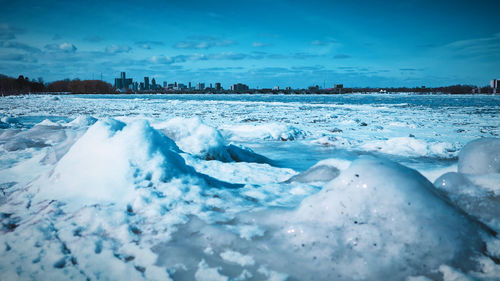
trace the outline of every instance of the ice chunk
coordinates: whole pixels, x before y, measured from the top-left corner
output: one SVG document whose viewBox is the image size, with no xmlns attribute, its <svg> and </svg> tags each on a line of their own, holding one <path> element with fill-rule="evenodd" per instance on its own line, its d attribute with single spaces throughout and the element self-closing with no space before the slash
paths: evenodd
<svg viewBox="0 0 500 281">
<path fill-rule="evenodd" d="M 83 127 L 90 126 L 96 123 L 97 121 L 97 119 L 91 116 L 86 116 L 81 115 L 79 116 L 70 122 L 66 124 L 66 126 L 75 127 Z"/>
<path fill-rule="evenodd" d="M 223 259 L 229 262 L 235 263 L 241 266 L 250 266 L 255 264 L 255 263 L 254 259 L 250 256 L 242 254 L 238 252 L 230 250 L 223 251 L 220 255 Z"/>
<path fill-rule="evenodd" d="M 158 124 L 155 127 L 162 130 L 166 135 L 174 140 L 181 150 L 206 160 L 213 160 L 215 159 L 227 162 L 232 160 L 230 155 L 225 148 L 225 141 L 219 131 L 214 128 L 203 123 L 202 119 L 196 117 L 187 119 L 185 118 L 173 118 L 164 123 Z"/>
<path fill-rule="evenodd" d="M 243 162 L 264 163 L 272 163 L 271 159 L 256 153 L 252 150 L 249 148 L 232 144 L 231 144 L 226 147 L 226 149 L 232 159 L 237 162 Z"/>
<path fill-rule="evenodd" d="M 87 202 L 103 201 L 118 202 L 125 205 L 134 195 L 135 183 L 142 181 L 163 182 L 183 175 L 195 173 L 194 169 L 186 165 L 182 157 L 178 154 L 179 150 L 175 143 L 170 139 L 151 127 L 146 121 L 138 121 L 127 125 L 113 119 L 105 119 L 90 127 L 87 131 L 71 148 L 57 164 L 47 183 L 48 187 L 44 189 L 45 195 L 57 199 L 69 197 Z"/>
<path fill-rule="evenodd" d="M 378 151 L 383 153 L 396 155 L 416 157 L 421 156 L 428 156 L 446 158 L 451 158 L 456 157 L 456 147 L 450 143 L 444 142 L 434 142 L 421 139 L 417 139 L 413 137 L 397 137 L 384 140 L 378 140 L 370 141 L 361 146 L 361 148 L 371 151 Z"/>
<path fill-rule="evenodd" d="M 300 182 L 299 183 L 322 182 L 326 182 L 331 180 L 337 177 L 340 173 L 339 169 L 335 167 L 326 165 L 317 165 L 319 166 L 314 166 L 302 173 L 293 176 L 284 183 Z"/>
<path fill-rule="evenodd" d="M 15 151 L 33 147 L 38 148 L 49 146 L 54 144 L 59 143 L 65 140 L 67 136 L 65 132 L 61 126 L 57 125 L 36 125 L 28 130 L 22 131 L 16 134 L 11 138 L 4 144 L 4 148 L 8 151 Z"/>
<path fill-rule="evenodd" d="M 224 128 L 223 132 L 228 139 L 235 140 L 245 140 L 254 139 L 272 140 L 291 141 L 300 138 L 302 138 L 308 134 L 304 131 L 289 125 L 280 124 L 276 123 L 270 123 L 268 124 L 263 124 L 257 125 L 247 124 L 232 126 L 228 126 Z"/>
<path fill-rule="evenodd" d="M 500 138 L 482 138 L 470 142 L 459 152 L 458 173 L 476 174 L 500 173 Z"/>
<path fill-rule="evenodd" d="M 468 175 L 454 172 L 449 172 L 436 179 L 434 185 L 446 195 L 450 200 L 454 204 L 470 215 L 476 218 L 490 227 L 495 231 L 500 233 L 500 193 L 480 185 L 475 184 Z M 496 174 L 496 176 L 492 174 L 488 177 L 496 182 L 496 186 L 500 188 L 500 174 Z"/>
<path fill-rule="evenodd" d="M 292 276 L 298 275 L 300 279 L 332 280 L 333 276 L 340 279 L 403 280 L 407 276 L 418 275 L 437 269 L 441 264 L 448 263 L 464 270 L 470 270 L 474 265 L 473 257 L 480 255 L 483 247 L 480 233 L 484 233 L 480 225 L 476 223 L 437 194 L 432 184 L 416 171 L 390 161 L 366 156 L 362 156 L 319 192 L 305 199 L 293 214 L 285 214 L 279 220 L 284 221 L 282 230 L 274 235 L 274 241 L 288 241 L 280 246 L 290 250 L 296 259 L 287 265 L 288 270 L 308 263 L 308 269 L 297 270 Z M 309 272 L 315 272 L 314 277 Z"/>
</svg>

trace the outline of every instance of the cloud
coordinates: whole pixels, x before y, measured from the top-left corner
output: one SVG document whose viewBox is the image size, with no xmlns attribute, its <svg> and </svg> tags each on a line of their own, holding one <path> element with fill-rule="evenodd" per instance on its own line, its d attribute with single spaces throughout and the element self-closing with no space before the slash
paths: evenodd
<svg viewBox="0 0 500 281">
<path fill-rule="evenodd" d="M 152 48 L 151 46 L 163 46 L 164 44 L 163 42 L 159 41 L 138 41 L 134 43 L 141 48 L 145 49 L 149 49 L 148 50 Z"/>
<path fill-rule="evenodd" d="M 125 53 L 130 52 L 131 48 L 131 47 L 124 45 L 110 45 L 105 48 L 106 53 L 111 54 Z"/>
<path fill-rule="evenodd" d="M 472 57 L 497 55 L 500 54 L 500 33 L 496 33 L 488 37 L 468 39 L 455 41 L 445 45 L 441 48 L 446 52 L 448 52 L 460 57 Z"/>
<path fill-rule="evenodd" d="M 423 69 L 411 68 L 401 68 L 398 70 L 406 72 L 420 71 L 423 71 Z"/>
<path fill-rule="evenodd" d="M 89 42 L 95 43 L 100 42 L 104 40 L 103 38 L 97 35 L 90 35 L 85 37 L 84 36 L 83 40 Z"/>
<path fill-rule="evenodd" d="M 337 41 L 333 39 L 329 38 L 331 39 L 321 40 L 315 40 L 311 41 L 311 45 L 316 46 L 325 46 L 335 43 L 337 43 Z"/>
<path fill-rule="evenodd" d="M 318 57 L 320 55 L 310 53 L 302 52 L 293 53 L 291 57 L 295 59 L 306 59 Z"/>
<path fill-rule="evenodd" d="M 22 29 L 16 28 L 11 26 L 7 24 L 0 24 L 0 40 L 8 40 L 15 39 L 17 33 L 22 33 L 23 31 Z"/>
<path fill-rule="evenodd" d="M 12 41 L 3 41 L 5 42 L 0 42 L 0 47 L 21 50 L 31 53 L 39 53 L 42 51 L 41 50 L 35 47 L 33 47 L 23 43 Z"/>
<path fill-rule="evenodd" d="M 36 58 L 23 54 L 1 54 L 0 57 L 0 61 L 8 61 L 25 62 L 29 62 L 33 63 L 37 62 Z"/>
<path fill-rule="evenodd" d="M 291 68 L 292 70 L 307 71 L 316 71 L 321 70 L 325 68 L 324 66 L 319 65 L 317 66 L 296 66 Z"/>
<path fill-rule="evenodd" d="M 208 55 L 208 59 L 219 60 L 240 60 L 245 59 L 250 57 L 249 55 L 241 53 L 237 53 L 227 52 L 225 53 L 220 53 Z"/>
<path fill-rule="evenodd" d="M 220 39 L 214 37 L 206 36 L 198 36 L 196 37 L 189 37 L 192 39 L 178 42 L 172 46 L 177 49 L 207 49 L 215 47 L 222 47 L 235 45 L 237 41 Z"/>
<path fill-rule="evenodd" d="M 351 58 L 351 56 L 346 54 L 338 54 L 334 56 L 334 59 L 344 59 Z"/>
<path fill-rule="evenodd" d="M 155 56 L 151 57 L 150 62 L 152 62 L 158 64 L 164 64 L 168 65 L 176 63 L 182 63 L 192 59 L 191 58 L 190 56 L 182 55 L 172 56 L 174 57 L 159 55 L 161 56 Z"/>
<path fill-rule="evenodd" d="M 46 49 L 52 51 L 58 51 L 68 53 L 72 53 L 76 52 L 77 49 L 76 46 L 70 43 L 64 42 L 66 43 L 56 44 L 49 44 L 45 46 Z"/>
<path fill-rule="evenodd" d="M 252 45 L 254 47 L 264 47 L 272 45 L 270 43 L 258 42 L 253 42 Z"/>
</svg>

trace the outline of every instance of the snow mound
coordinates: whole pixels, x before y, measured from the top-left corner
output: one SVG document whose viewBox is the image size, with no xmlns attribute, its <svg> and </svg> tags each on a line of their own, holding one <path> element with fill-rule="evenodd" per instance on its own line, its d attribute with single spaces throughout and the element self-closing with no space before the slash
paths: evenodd
<svg viewBox="0 0 500 281">
<path fill-rule="evenodd" d="M 481 237 L 482 231 L 480 226 L 439 196 L 430 182 L 416 171 L 393 162 L 367 156 L 363 156 L 356 160 L 334 180 L 329 183 L 319 192 L 305 199 L 292 215 L 286 213 L 281 219 L 285 226 L 273 236 L 276 241 L 281 241 L 282 249 L 277 251 L 291 251 L 297 259 L 293 261 L 287 260 L 287 269 L 298 268 L 292 275 L 301 280 L 329 280 L 338 279 L 359 280 L 404 280 L 406 276 L 422 274 L 426 275 L 443 264 L 449 264 L 464 270 L 470 270 L 474 265 L 473 257 L 480 255 L 483 248 Z"/>
<path fill-rule="evenodd" d="M 292 176 L 292 177 L 285 181 L 285 183 L 299 182 L 300 183 L 322 182 L 326 182 L 331 180 L 337 177 L 340 173 L 339 169 L 333 166 L 327 165 L 315 165 L 304 172 L 297 175 Z"/>
<path fill-rule="evenodd" d="M 237 141 L 252 140 L 258 139 L 267 140 L 271 140 L 292 141 L 304 137 L 308 134 L 304 131 L 289 125 L 280 124 L 276 123 L 270 123 L 268 124 L 262 124 L 258 125 L 248 124 L 238 125 L 225 127 L 223 131 L 226 138 Z"/>
<path fill-rule="evenodd" d="M 128 125 L 113 119 L 105 119 L 90 127 L 87 131 L 70 149 L 57 164 L 45 185 L 44 196 L 53 199 L 74 199 L 88 203 L 103 201 L 122 203 L 128 202 L 133 199 L 135 189 L 140 188 L 142 184 L 159 184 L 184 175 L 195 174 L 194 169 L 186 165 L 183 158 L 178 154 L 179 150 L 173 141 L 153 128 L 145 121 L 136 121 Z"/>
<path fill-rule="evenodd" d="M 169 137 L 174 140 L 181 150 L 201 158 L 208 160 L 213 160 L 215 159 L 226 162 L 232 161 L 231 157 L 225 148 L 225 140 L 218 130 L 203 123 L 201 119 L 197 117 L 189 118 L 181 118 L 177 117 L 155 126 L 156 128 L 160 129 Z"/>
<path fill-rule="evenodd" d="M 448 172 L 437 178 L 434 184 L 451 202 L 466 212 L 491 228 L 498 233 L 500 233 L 500 139 L 490 138 L 484 138 L 469 142 L 459 153 L 458 172 Z"/>
<path fill-rule="evenodd" d="M 482 138 L 469 142 L 459 153 L 458 172 L 469 174 L 477 174 L 500 173 L 500 138 Z"/>
<path fill-rule="evenodd" d="M 8 151 L 14 151 L 23 150 L 29 148 L 40 148 L 57 144 L 65 140 L 67 135 L 61 126 L 57 125 L 48 125 L 38 124 L 33 127 L 27 130 L 21 131 L 19 133 L 6 137 L 6 141 L 4 144 L 4 149 Z"/>
<path fill-rule="evenodd" d="M 159 129 L 166 135 L 175 141 L 181 150 L 201 159 L 206 160 L 218 160 L 224 162 L 243 162 L 266 163 L 270 163 L 271 160 L 254 152 L 250 149 L 245 147 L 232 144 L 226 145 L 226 141 L 222 135 L 217 129 L 207 125 L 199 117 L 187 118 L 181 118 L 177 117 L 156 125 L 155 128 Z"/>
<path fill-rule="evenodd" d="M 66 124 L 65 125 L 65 126 L 74 127 L 85 127 L 90 126 L 96 123 L 97 121 L 97 119 L 91 116 L 84 115 L 80 115 L 70 122 Z"/>
<path fill-rule="evenodd" d="M 411 137 L 396 137 L 385 140 L 378 140 L 370 141 L 361 146 L 362 149 L 372 151 L 376 151 L 388 154 L 404 156 L 415 157 L 425 156 L 445 158 L 452 158 L 457 156 L 457 148 L 452 144 L 445 142 L 432 142 Z"/>
</svg>

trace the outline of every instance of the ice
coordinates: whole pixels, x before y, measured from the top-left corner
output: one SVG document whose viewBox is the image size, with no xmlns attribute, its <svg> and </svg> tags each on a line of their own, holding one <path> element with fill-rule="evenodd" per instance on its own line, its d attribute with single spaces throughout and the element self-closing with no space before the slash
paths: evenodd
<svg viewBox="0 0 500 281">
<path fill-rule="evenodd" d="M 156 125 L 155 127 L 162 130 L 165 134 L 174 140 L 181 150 L 207 160 L 211 160 L 216 159 L 222 161 L 232 161 L 232 158 L 225 148 L 225 141 L 221 134 L 216 129 L 205 124 L 203 122 L 200 118 L 195 117 L 190 119 L 180 118 L 174 118 L 166 122 Z"/>
<path fill-rule="evenodd" d="M 458 172 L 468 174 L 477 174 L 500 173 L 500 138 L 482 138 L 469 143 L 459 152 Z"/>
<path fill-rule="evenodd" d="M 227 145 L 226 141 L 222 135 L 217 129 L 205 124 L 201 118 L 195 117 L 187 119 L 177 117 L 161 123 L 153 125 L 155 128 L 159 129 L 175 141 L 181 150 L 199 158 L 207 160 L 218 160 L 224 162 L 233 162 L 231 161 L 242 162 L 271 163 L 271 160 L 261 155 L 255 153 L 249 148 L 232 144 Z"/>
<path fill-rule="evenodd" d="M 79 116 L 67 124 L 66 125 L 66 126 L 75 127 L 83 127 L 90 126 L 96 123 L 97 121 L 97 119 L 91 116 Z"/>
<path fill-rule="evenodd" d="M 472 216 L 484 223 L 498 233 L 500 232 L 500 149 L 500 139 L 490 138 L 485 138 L 472 141 L 465 146 L 459 155 L 458 168 L 458 172 L 448 172 L 437 178 L 434 184 L 441 191 L 456 205 Z"/>
<path fill-rule="evenodd" d="M 436 156 L 446 158 L 456 157 L 457 151 L 456 147 L 450 143 L 430 142 L 412 137 L 396 137 L 384 140 L 377 140 L 368 142 L 362 146 L 363 149 L 371 151 L 379 151 L 383 153 L 407 156 Z"/>
<path fill-rule="evenodd" d="M 266 124 L 256 125 L 247 124 L 235 126 L 227 126 L 223 128 L 223 133 L 227 138 L 231 140 L 238 141 L 252 139 L 272 140 L 291 141 L 302 138 L 308 134 L 304 131 L 299 129 L 292 126 L 275 123 Z"/>
<path fill-rule="evenodd" d="M 134 190 L 141 187 L 141 184 L 158 184 L 185 175 L 190 175 L 195 173 L 194 169 L 186 165 L 183 158 L 178 154 L 179 149 L 174 142 L 154 129 L 146 121 L 137 121 L 128 125 L 113 119 L 106 119 L 96 123 L 74 144 L 68 152 L 57 164 L 52 174 L 42 186 L 47 186 L 43 191 L 42 195 L 47 198 L 66 199 L 70 197 L 88 204 L 104 201 L 126 204 L 136 196 Z"/>
<path fill-rule="evenodd" d="M 300 174 L 296 175 L 284 182 L 288 183 L 297 182 L 303 183 L 318 182 L 326 182 L 331 180 L 338 176 L 340 172 L 336 167 L 325 165 L 317 165 Z"/>
<path fill-rule="evenodd" d="M 443 199 L 435 191 L 431 183 L 417 172 L 387 160 L 364 156 L 353 162 L 351 166 L 316 194 L 305 199 L 293 215 L 283 215 L 284 228 L 274 236 L 274 241 L 290 241 L 282 245 L 283 249 L 289 248 L 300 258 L 296 265 L 290 264 L 291 269 L 308 260 L 313 262 L 305 272 L 316 272 L 315 279 L 330 280 L 335 276 L 340 279 L 401 280 L 406 276 L 417 275 L 424 272 L 432 275 L 428 270 L 446 263 L 468 270 L 473 268 L 474 261 L 472 257 L 481 255 L 483 244 L 481 227 Z M 305 274 L 298 279 L 309 279 L 314 277 Z"/>
<path fill-rule="evenodd" d="M 0 98 L 0 280 L 368 280 L 498 280 L 500 273 L 499 207 L 500 177 L 498 170 L 498 124 L 500 99 L 495 96 L 385 95 L 354 94 L 350 95 L 68 95 L 54 96 L 35 95 Z"/>
</svg>

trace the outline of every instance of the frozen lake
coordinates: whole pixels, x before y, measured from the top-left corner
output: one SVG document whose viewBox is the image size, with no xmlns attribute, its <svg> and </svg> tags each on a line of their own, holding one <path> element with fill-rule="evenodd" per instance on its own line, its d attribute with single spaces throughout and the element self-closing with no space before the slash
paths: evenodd
<svg viewBox="0 0 500 281">
<path fill-rule="evenodd" d="M 6 280 L 143 280 L 463 280 L 498 280 L 500 276 L 500 153 L 500 96 L 472 95 L 354 94 L 333 96 L 317 95 L 39 95 L 0 97 L 0 104 L 0 280 Z"/>
</svg>

